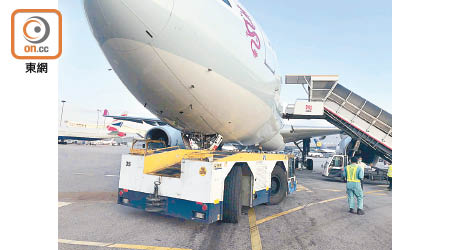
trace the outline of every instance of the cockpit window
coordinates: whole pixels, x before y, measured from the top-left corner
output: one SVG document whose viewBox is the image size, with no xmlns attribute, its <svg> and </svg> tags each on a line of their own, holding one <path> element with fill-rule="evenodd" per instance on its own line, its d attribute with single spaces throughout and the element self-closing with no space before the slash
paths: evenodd
<svg viewBox="0 0 450 250">
<path fill-rule="evenodd" d="M 224 2 L 231 7 L 231 5 L 229 1 L 230 0 L 223 0 L 223 2 Z"/>
</svg>

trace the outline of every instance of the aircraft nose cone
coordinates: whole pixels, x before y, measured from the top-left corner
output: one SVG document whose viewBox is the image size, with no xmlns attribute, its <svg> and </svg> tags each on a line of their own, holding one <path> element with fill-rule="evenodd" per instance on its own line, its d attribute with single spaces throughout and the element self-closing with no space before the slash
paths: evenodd
<svg viewBox="0 0 450 250">
<path fill-rule="evenodd" d="M 102 45 L 109 39 L 117 38 L 133 40 L 137 41 L 148 42 L 154 39 L 160 34 L 166 26 L 170 18 L 173 7 L 173 0 L 84 0 L 84 6 L 87 18 L 93 33 L 100 45 Z"/>
</svg>

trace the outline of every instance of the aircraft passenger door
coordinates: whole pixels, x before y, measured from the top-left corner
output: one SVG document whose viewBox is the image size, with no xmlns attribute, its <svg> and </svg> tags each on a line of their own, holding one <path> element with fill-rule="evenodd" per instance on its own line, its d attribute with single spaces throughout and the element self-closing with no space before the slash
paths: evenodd
<svg viewBox="0 0 450 250">
<path fill-rule="evenodd" d="M 263 33 L 264 40 L 265 46 L 265 62 L 264 62 L 267 68 L 274 74 L 277 66 L 277 60 L 276 55 L 272 47 L 270 42 L 265 34 Z"/>
</svg>

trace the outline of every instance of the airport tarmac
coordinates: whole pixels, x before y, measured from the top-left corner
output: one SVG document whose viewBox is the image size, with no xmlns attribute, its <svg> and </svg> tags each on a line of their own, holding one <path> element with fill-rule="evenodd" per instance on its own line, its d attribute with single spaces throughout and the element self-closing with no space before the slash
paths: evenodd
<svg viewBox="0 0 450 250">
<path fill-rule="evenodd" d="M 261 205 L 251 209 L 244 209 L 238 224 L 216 223 L 208 225 L 150 213 L 116 204 L 121 154 L 127 152 L 129 148 L 122 146 L 107 146 L 59 145 L 59 188 L 58 233 L 59 249 L 91 249 L 95 250 L 116 249 L 152 249 L 156 250 L 189 249 L 273 249 L 281 250 L 288 249 L 392 249 L 392 193 L 386 190 L 386 183 L 372 183 L 364 185 L 365 192 L 364 207 L 366 215 L 362 216 L 348 213 L 347 200 L 345 194 L 345 183 L 333 180 L 326 179 L 321 176 L 321 164 L 326 160 L 321 158 L 315 159 L 314 171 L 301 170 L 296 172 L 299 185 L 297 191 L 278 205 Z"/>
</svg>

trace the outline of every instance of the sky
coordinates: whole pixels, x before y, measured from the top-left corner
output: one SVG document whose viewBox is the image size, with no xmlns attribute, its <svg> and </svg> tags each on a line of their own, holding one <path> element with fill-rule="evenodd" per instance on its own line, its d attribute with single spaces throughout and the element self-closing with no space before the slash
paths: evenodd
<svg viewBox="0 0 450 250">
<path fill-rule="evenodd" d="M 334 0 L 311 1 L 295 0 L 272 1 L 250 0 L 240 0 L 261 26 L 269 38 L 278 56 L 280 75 L 293 74 L 338 74 L 341 84 L 387 111 L 392 113 L 392 1 L 380 0 L 376 1 Z M 99 114 L 103 114 L 103 109 L 108 109 L 111 114 L 118 114 L 125 111 L 130 115 L 148 117 L 155 117 L 142 106 L 126 88 L 114 72 L 109 70 L 110 66 L 93 36 L 88 25 L 81 0 L 59 0 L 59 9 L 63 16 L 63 52 L 59 62 L 58 99 L 59 115 L 61 111 L 61 100 L 65 100 L 63 120 L 69 120 L 96 123 Z M 298 98 L 306 97 L 304 90 L 298 85 L 282 85 L 281 97 L 282 103 L 292 103 Z"/>
</svg>

